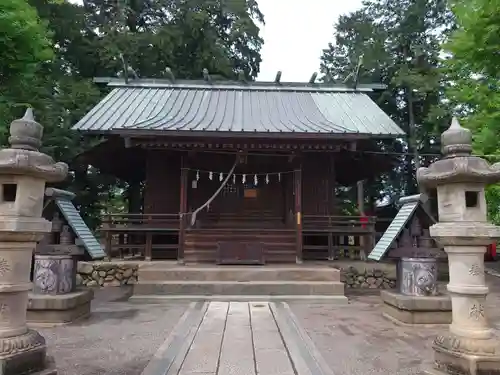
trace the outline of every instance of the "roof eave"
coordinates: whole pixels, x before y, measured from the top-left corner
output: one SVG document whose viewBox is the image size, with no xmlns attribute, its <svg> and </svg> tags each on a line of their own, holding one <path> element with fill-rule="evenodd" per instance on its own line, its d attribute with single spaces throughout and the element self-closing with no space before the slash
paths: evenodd
<svg viewBox="0 0 500 375">
<path fill-rule="evenodd" d="M 73 129 L 89 135 L 108 135 L 148 137 L 155 137 L 159 136 L 168 137 L 177 137 L 196 138 L 200 137 L 207 138 L 251 138 L 294 139 L 300 139 L 302 140 L 315 139 L 391 139 L 405 136 L 404 133 L 385 134 L 359 133 L 333 133 L 291 132 L 277 132 L 219 131 L 161 130 L 125 129 L 117 129 L 105 131 L 101 130 L 88 130 L 75 128 Z"/>
</svg>

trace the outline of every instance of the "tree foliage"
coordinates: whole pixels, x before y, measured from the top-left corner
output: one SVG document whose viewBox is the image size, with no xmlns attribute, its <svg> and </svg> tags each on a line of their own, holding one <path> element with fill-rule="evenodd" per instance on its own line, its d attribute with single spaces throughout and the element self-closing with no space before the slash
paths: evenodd
<svg viewBox="0 0 500 375">
<path fill-rule="evenodd" d="M 463 124 L 472 130 L 474 138 L 474 149 L 477 154 L 487 155 L 491 162 L 500 160 L 500 53 L 500 0 L 472 0 L 465 2 L 457 2 L 453 8 L 459 26 L 444 47 L 450 55 L 447 65 L 448 72 L 451 83 L 447 92 L 448 96 L 454 105 L 457 113 L 463 120 Z M 487 192 L 488 207 L 490 217 L 495 223 L 500 224 L 500 188 L 496 186 L 490 186 Z"/>
<path fill-rule="evenodd" d="M 27 105 L 34 106 L 36 119 L 44 126 L 44 150 L 56 159 L 69 163 L 72 172 L 67 180 L 60 186 L 76 192 L 78 204 L 91 225 L 97 225 L 100 214 L 112 204 L 123 205 L 123 191 L 127 185 L 81 162 L 77 155 L 89 149 L 95 142 L 71 130 L 72 126 L 102 98 L 107 91 L 92 84 L 92 78 L 98 76 L 117 76 L 123 69 L 120 53 L 141 77 L 163 77 L 168 66 L 178 78 L 202 78 L 202 69 L 207 68 L 211 74 L 233 79 L 240 70 L 244 71 L 248 79 L 254 79 L 259 72 L 261 40 L 257 21 L 264 21 L 255 0 L 235 0 L 230 2 L 217 0 L 84 0 L 82 5 L 63 0 L 12 0 L 1 0 L 0 5 L 0 48 L 2 54 L 0 61 L 0 119 L 0 142 L 5 145 L 8 126 L 13 119 L 21 116 Z M 6 82 L 6 76 L 16 78 L 16 83 Z"/>
<path fill-rule="evenodd" d="M 397 140 L 391 143 L 380 144 L 380 150 L 393 153 L 409 153 L 407 157 L 401 157 L 400 166 L 386 176 L 381 176 L 377 184 L 371 184 L 372 188 L 371 195 L 388 194 L 394 196 L 416 192 L 415 169 L 421 164 L 426 164 L 433 158 L 427 155 L 439 153 L 439 133 L 449 122 L 449 116 L 443 102 L 445 77 L 440 70 L 440 45 L 453 25 L 453 16 L 448 8 L 446 0 L 372 0 L 364 2 L 359 11 L 340 17 L 335 27 L 335 39 L 323 52 L 321 60 L 321 70 L 327 80 L 344 81 L 349 74 L 354 71 L 361 56 L 363 61 L 359 77 L 360 83 L 383 83 L 387 85 L 387 90 L 376 94 L 374 98 L 382 108 L 409 136 L 407 140 Z"/>
<path fill-rule="evenodd" d="M 3 86 L 16 80 L 34 73 L 38 64 L 51 59 L 52 53 L 49 34 L 47 29 L 38 16 L 36 10 L 30 6 L 26 0 L 1 0 L 0 5 L 0 50 L 2 53 L 0 60 L 0 84 Z"/>
</svg>

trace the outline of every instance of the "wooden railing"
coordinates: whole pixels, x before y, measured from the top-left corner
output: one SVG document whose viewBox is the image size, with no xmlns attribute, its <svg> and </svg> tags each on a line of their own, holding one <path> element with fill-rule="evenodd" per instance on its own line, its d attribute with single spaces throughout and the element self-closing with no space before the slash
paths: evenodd
<svg viewBox="0 0 500 375">
<path fill-rule="evenodd" d="M 157 229 L 159 230 L 167 228 L 179 228 L 179 214 L 109 214 L 104 216 L 102 223 L 110 230 L 114 230 L 117 231 L 125 229 L 130 230 L 142 230 L 145 228 L 154 230 Z"/>
<path fill-rule="evenodd" d="M 105 238 L 105 251 L 109 257 L 118 255 L 122 259 L 127 254 L 131 256 L 139 255 L 143 255 L 147 260 L 151 259 L 152 251 L 177 251 L 179 247 L 179 241 L 178 236 L 181 224 L 180 218 L 180 214 L 109 214 L 104 216 L 101 229 L 102 237 Z"/>
<path fill-rule="evenodd" d="M 184 232 L 183 228 L 187 228 L 189 220 L 189 214 L 184 215 L 181 221 L 181 214 L 113 214 L 104 216 L 101 231 L 101 236 L 105 241 L 105 250 L 109 257 L 118 256 L 122 258 L 129 256 L 144 256 L 146 260 L 150 259 L 154 250 L 155 257 L 164 258 L 183 258 Z M 375 224 L 378 220 L 374 217 L 334 216 L 317 215 L 303 215 L 302 220 L 302 252 L 305 260 L 363 259 L 370 251 L 382 233 L 376 233 Z M 231 220 L 232 228 L 222 226 L 228 230 L 242 227 L 238 220 Z M 269 230 L 270 226 L 266 224 L 266 217 L 261 222 L 261 230 Z M 215 230 L 221 227 L 211 227 Z"/>
<path fill-rule="evenodd" d="M 303 254 L 304 260 L 319 260 L 352 259 L 359 259 L 364 260 L 375 244 L 376 233 L 375 228 L 376 217 L 310 215 L 304 215 L 302 232 L 304 240 L 303 247 Z"/>
</svg>

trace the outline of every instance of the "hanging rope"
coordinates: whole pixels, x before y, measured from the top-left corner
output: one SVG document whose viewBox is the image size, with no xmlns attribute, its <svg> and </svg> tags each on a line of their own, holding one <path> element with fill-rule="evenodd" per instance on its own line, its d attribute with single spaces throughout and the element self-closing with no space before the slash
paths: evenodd
<svg viewBox="0 0 500 375">
<path fill-rule="evenodd" d="M 238 176 L 255 176 L 255 175 L 260 177 L 263 176 L 263 177 L 268 176 L 279 176 L 287 174 L 291 174 L 295 171 L 291 170 L 284 170 L 286 171 L 262 172 L 253 172 L 237 173 L 233 173 L 233 175 Z M 214 175 L 224 175 L 224 173 L 222 172 L 213 170 L 213 171 L 198 169 L 187 169 L 191 172 L 196 172 L 196 178 L 199 179 L 201 173 L 202 174 L 208 175 L 209 179 L 211 179 L 212 181 Z"/>
<path fill-rule="evenodd" d="M 239 157 L 240 156 L 236 155 L 236 158 L 234 163 L 231 169 L 227 175 L 225 179 L 220 186 L 215 192 L 204 204 L 194 211 L 191 217 L 191 226 L 194 226 L 198 212 L 199 212 L 206 207 L 211 204 L 211 203 L 218 195 L 220 193 L 231 177 L 238 163 Z"/>
</svg>

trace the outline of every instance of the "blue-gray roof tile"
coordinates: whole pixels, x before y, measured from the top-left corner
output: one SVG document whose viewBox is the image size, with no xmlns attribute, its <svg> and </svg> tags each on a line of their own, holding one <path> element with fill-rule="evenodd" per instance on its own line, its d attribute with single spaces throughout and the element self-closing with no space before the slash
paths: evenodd
<svg viewBox="0 0 500 375">
<path fill-rule="evenodd" d="M 82 242 L 83 245 L 88 254 L 94 259 L 100 259 L 105 257 L 106 255 L 101 246 L 83 220 L 80 214 L 74 205 L 68 198 L 63 196 L 61 197 L 55 196 L 53 199 L 73 231 Z"/>
<path fill-rule="evenodd" d="M 401 198 L 398 202 L 402 205 L 397 214 L 389 226 L 368 256 L 370 260 L 380 261 L 389 250 L 394 242 L 417 209 L 423 200 L 427 199 L 427 197 L 419 194 Z"/>
<path fill-rule="evenodd" d="M 320 88 L 308 87 L 250 85 L 170 84 L 148 84 L 131 83 L 117 86 L 73 127 L 78 130 L 100 132 L 127 130 L 232 132 L 283 133 L 311 133 L 360 134 L 390 136 L 400 136 L 405 134 L 377 105 L 366 93 L 367 90 L 353 90 L 334 88 Z"/>
</svg>

